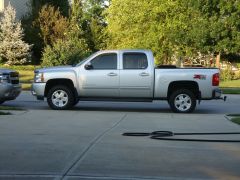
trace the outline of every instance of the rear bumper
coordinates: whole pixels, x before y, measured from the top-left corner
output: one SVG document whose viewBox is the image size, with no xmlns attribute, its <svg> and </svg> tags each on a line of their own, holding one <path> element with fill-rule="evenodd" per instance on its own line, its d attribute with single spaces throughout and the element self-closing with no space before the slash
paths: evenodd
<svg viewBox="0 0 240 180">
<path fill-rule="evenodd" d="M 0 84 L 0 99 L 5 101 L 9 100 L 13 100 L 17 98 L 21 92 L 22 88 L 21 90 L 21 84 L 13 84 L 8 83 L 4 84 Z"/>
<path fill-rule="evenodd" d="M 227 96 L 225 96 L 222 94 L 222 90 L 220 89 L 215 89 L 214 91 L 213 89 L 212 95 L 212 99 L 218 99 L 226 101 Z"/>
</svg>

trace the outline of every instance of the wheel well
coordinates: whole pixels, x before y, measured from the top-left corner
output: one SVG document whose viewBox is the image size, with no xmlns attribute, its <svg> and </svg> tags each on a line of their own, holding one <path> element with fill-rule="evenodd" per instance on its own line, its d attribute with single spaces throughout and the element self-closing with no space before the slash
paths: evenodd
<svg viewBox="0 0 240 180">
<path fill-rule="evenodd" d="M 77 95 L 77 92 L 72 81 L 73 80 L 67 79 L 52 79 L 54 80 L 49 80 L 46 85 L 44 95 L 46 97 L 48 93 L 51 88 L 57 85 L 61 85 L 66 86 L 71 89 L 75 96 Z"/>
<path fill-rule="evenodd" d="M 181 89 L 187 89 L 193 92 L 194 96 L 195 94 L 197 99 L 201 98 L 200 95 L 201 97 L 200 93 L 198 83 L 193 81 L 174 81 L 176 82 L 172 82 L 169 84 L 168 91 L 168 100 L 170 96 L 174 91 Z"/>
</svg>

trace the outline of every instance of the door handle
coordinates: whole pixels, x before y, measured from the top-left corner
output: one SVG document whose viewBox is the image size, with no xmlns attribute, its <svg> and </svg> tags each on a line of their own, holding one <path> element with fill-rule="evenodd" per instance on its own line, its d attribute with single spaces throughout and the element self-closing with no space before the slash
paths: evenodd
<svg viewBox="0 0 240 180">
<path fill-rule="evenodd" d="M 112 72 L 107 75 L 109 76 L 117 76 L 117 74 Z"/>
<path fill-rule="evenodd" d="M 149 73 L 143 72 L 138 75 L 142 76 L 149 76 Z"/>
</svg>

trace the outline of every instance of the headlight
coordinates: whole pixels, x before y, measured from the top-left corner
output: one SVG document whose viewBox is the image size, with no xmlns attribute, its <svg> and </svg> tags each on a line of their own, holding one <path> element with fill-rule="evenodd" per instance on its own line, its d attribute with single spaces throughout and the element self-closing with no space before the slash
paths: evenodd
<svg viewBox="0 0 240 180">
<path fill-rule="evenodd" d="M 0 83 L 9 83 L 9 76 L 4 74 L 0 74 Z"/>
<path fill-rule="evenodd" d="M 35 73 L 34 81 L 35 83 L 39 83 L 44 82 L 44 73 Z"/>
</svg>

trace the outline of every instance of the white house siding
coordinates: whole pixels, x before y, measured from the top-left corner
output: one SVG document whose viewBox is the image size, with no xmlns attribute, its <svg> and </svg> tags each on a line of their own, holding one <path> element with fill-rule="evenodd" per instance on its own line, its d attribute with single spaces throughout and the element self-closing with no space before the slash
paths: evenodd
<svg viewBox="0 0 240 180">
<path fill-rule="evenodd" d="M 8 6 L 9 2 L 10 2 L 12 6 L 16 9 L 16 13 L 17 19 L 19 19 L 25 14 L 28 12 L 28 8 L 27 3 L 30 1 L 28 0 L 0 0 L 0 11 L 3 11 L 5 7 L 6 8 Z"/>
<path fill-rule="evenodd" d="M 4 0 L 0 0 L 0 11 L 1 13 L 4 9 Z"/>
</svg>

